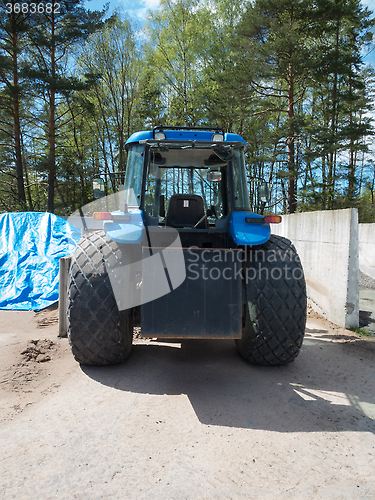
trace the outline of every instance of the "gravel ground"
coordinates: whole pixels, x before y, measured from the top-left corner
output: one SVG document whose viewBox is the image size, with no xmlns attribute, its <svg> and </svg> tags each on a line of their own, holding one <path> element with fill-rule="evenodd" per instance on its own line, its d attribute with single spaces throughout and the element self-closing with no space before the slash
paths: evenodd
<svg viewBox="0 0 375 500">
<path fill-rule="evenodd" d="M 39 313 L 16 311 L 0 311 L 0 498 L 6 500 L 117 500 L 282 500 L 287 499 L 344 500 L 375 497 L 374 459 L 375 451 L 375 341 L 335 326 L 314 314 L 309 314 L 305 339 L 300 355 L 291 365 L 273 368 L 248 365 L 237 355 L 233 341 L 187 341 L 180 343 L 135 338 L 132 355 L 125 364 L 109 367 L 83 367 L 74 361 L 66 339 L 57 339 L 57 311 L 46 310 Z"/>
<path fill-rule="evenodd" d="M 359 271 L 359 285 L 367 288 L 371 288 L 375 289 L 375 279 L 374 279 L 369 276 L 365 274 L 361 271 Z"/>
<path fill-rule="evenodd" d="M 359 282 L 359 327 L 367 331 L 370 335 L 375 336 L 375 280 L 369 276 L 360 271 Z"/>
</svg>

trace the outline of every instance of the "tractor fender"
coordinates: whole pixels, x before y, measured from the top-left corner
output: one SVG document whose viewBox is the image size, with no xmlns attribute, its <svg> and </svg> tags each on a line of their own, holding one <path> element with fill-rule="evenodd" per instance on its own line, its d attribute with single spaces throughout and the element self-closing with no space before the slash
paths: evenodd
<svg viewBox="0 0 375 500">
<path fill-rule="evenodd" d="M 118 243 L 136 244 L 141 242 L 144 238 L 145 228 L 142 211 L 138 209 L 135 209 L 125 215 L 130 215 L 130 219 L 126 221 L 104 221 L 104 230 L 106 235 L 109 239 Z"/>
<path fill-rule="evenodd" d="M 264 222 L 264 216 L 247 211 L 233 211 L 231 216 L 230 227 L 230 234 L 237 245 L 260 245 L 268 241 L 271 235 L 270 225 Z"/>
</svg>

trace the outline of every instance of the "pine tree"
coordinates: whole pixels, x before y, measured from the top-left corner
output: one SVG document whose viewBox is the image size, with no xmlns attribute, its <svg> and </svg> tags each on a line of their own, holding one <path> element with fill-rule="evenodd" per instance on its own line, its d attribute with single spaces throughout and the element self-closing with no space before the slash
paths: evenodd
<svg viewBox="0 0 375 500">
<path fill-rule="evenodd" d="M 313 42 L 310 35 L 313 22 L 310 9 L 311 2 L 303 0 L 255 0 L 254 4 L 250 4 L 241 24 L 239 33 L 243 41 L 243 52 L 247 57 L 248 67 L 252 66 L 249 80 L 249 84 L 261 99 L 263 108 L 276 111 L 278 109 L 287 117 L 282 121 L 284 126 L 287 152 L 287 170 L 286 175 L 288 182 L 288 213 L 295 213 L 297 206 L 297 183 L 298 173 L 295 144 L 300 125 L 295 112 L 296 106 L 304 97 L 310 81 L 312 61 L 314 59 Z"/>
<path fill-rule="evenodd" d="M 58 112 L 59 99 L 85 87 L 73 74 L 69 74 L 68 68 L 72 52 L 77 45 L 102 26 L 102 19 L 105 12 L 93 11 L 88 11 L 82 6 L 83 0 L 70 0 L 66 2 L 59 2 L 52 0 L 45 4 L 44 12 L 35 16 L 28 34 L 31 45 L 32 59 L 28 72 L 28 76 L 33 85 L 35 90 L 39 92 L 48 109 L 48 192 L 47 211 L 53 212 L 56 176 L 56 131 L 60 117 Z"/>
<path fill-rule="evenodd" d="M 21 209 L 25 210 L 27 206 L 24 182 L 24 169 L 22 151 L 22 146 L 20 108 L 23 92 L 22 79 L 20 76 L 22 49 L 25 43 L 25 34 L 28 27 L 28 19 L 29 15 L 16 8 L 17 3 L 13 0 L 0 0 L 0 105 L 5 112 L 1 124 L 2 133 L 6 136 L 10 137 L 13 143 L 16 168 L 16 177 L 18 198 L 18 202 Z"/>
</svg>

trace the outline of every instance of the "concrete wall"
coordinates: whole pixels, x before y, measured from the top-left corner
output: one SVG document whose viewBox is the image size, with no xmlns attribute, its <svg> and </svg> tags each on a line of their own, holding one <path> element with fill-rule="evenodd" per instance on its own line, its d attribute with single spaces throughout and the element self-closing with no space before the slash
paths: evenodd
<svg viewBox="0 0 375 500">
<path fill-rule="evenodd" d="M 359 267 L 362 272 L 375 279 L 375 224 L 374 223 L 370 224 L 359 224 Z"/>
<path fill-rule="evenodd" d="M 293 242 L 300 257 L 304 269 L 307 287 L 307 293 L 310 303 L 315 310 L 337 325 L 348 328 L 358 327 L 359 321 L 359 292 L 358 281 L 359 277 L 358 252 L 358 214 L 356 209 L 344 209 L 346 210 L 310 212 L 295 214 L 284 216 L 282 224 L 271 224 L 272 232 L 288 238 Z"/>
</svg>

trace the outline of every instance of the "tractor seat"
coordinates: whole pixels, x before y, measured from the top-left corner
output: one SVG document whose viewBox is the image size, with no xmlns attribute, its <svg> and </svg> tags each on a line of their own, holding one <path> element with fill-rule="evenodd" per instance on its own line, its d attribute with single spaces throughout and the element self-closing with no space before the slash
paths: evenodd
<svg viewBox="0 0 375 500">
<path fill-rule="evenodd" d="M 201 196 L 192 194 L 176 194 L 171 196 L 166 218 L 166 225 L 172 227 L 179 228 L 190 227 L 194 227 L 197 222 L 205 215 L 203 199 Z M 203 229 L 207 227 L 207 219 L 205 219 L 196 227 L 199 229 Z"/>
</svg>

